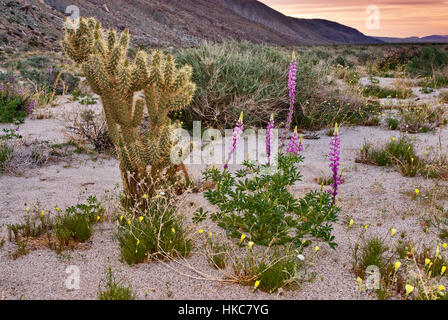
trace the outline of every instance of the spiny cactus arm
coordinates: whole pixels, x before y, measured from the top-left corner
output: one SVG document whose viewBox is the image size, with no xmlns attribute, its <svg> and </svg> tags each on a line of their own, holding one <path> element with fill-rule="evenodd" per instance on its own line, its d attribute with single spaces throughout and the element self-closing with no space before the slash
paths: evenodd
<svg viewBox="0 0 448 320">
<path fill-rule="evenodd" d="M 175 74 L 175 65 L 173 57 L 169 54 L 168 54 L 165 60 L 164 69 L 164 73 L 163 77 L 164 83 L 164 88 L 169 89 L 170 89 L 171 85 L 172 85 Z"/>
<path fill-rule="evenodd" d="M 75 30 L 70 28 L 66 29 L 65 35 L 62 41 L 62 46 L 66 54 L 76 63 L 81 64 L 86 61 L 93 52 L 94 40 L 94 33 L 87 20 L 81 18 L 79 23 L 79 27 Z"/>
<path fill-rule="evenodd" d="M 143 118 L 144 106 L 144 100 L 142 99 L 138 99 L 135 104 L 134 112 L 133 113 L 132 122 L 131 126 L 135 128 L 137 128 L 141 123 Z"/>
<path fill-rule="evenodd" d="M 149 72 L 147 62 L 147 54 L 143 51 L 139 51 L 136 55 L 134 62 L 134 67 L 132 71 L 132 84 L 130 88 L 134 92 L 143 90 L 143 89 L 149 81 Z"/>
<path fill-rule="evenodd" d="M 171 88 L 172 91 L 175 92 L 182 90 L 183 86 L 188 82 L 189 84 L 192 74 L 192 68 L 189 66 L 185 66 L 180 69 L 179 69 L 176 77 Z"/>
<path fill-rule="evenodd" d="M 111 51 L 114 47 L 116 43 L 117 39 L 117 36 L 116 31 L 112 28 L 110 28 L 108 32 L 108 38 L 107 36 L 108 42 L 108 50 Z"/>
<path fill-rule="evenodd" d="M 153 52 L 151 59 L 150 70 L 151 70 L 148 83 L 150 85 L 156 85 L 160 88 L 163 84 L 161 65 L 162 61 L 162 53 L 158 50 Z"/>
<path fill-rule="evenodd" d="M 159 95 L 156 91 L 156 87 L 154 86 L 147 86 L 144 90 L 145 99 L 147 110 L 148 113 L 150 117 L 151 125 L 153 125 L 159 123 L 159 108 L 158 110 L 160 96 Z"/>
</svg>

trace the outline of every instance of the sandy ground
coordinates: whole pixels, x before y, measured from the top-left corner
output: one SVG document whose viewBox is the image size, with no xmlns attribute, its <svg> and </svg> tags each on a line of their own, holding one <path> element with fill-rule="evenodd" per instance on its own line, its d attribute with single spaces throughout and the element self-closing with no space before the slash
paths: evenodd
<svg viewBox="0 0 448 320">
<path fill-rule="evenodd" d="M 317 272 L 313 282 L 307 282 L 298 290 L 285 290 L 282 295 L 254 292 L 248 287 L 211 280 L 222 276 L 209 266 L 203 254 L 198 249 L 184 262 L 208 275 L 207 279 L 203 279 L 196 273 L 177 263 L 145 263 L 131 267 L 121 262 L 118 244 L 114 239 L 115 225 L 111 223 L 99 224 L 90 242 L 91 249 L 67 251 L 60 255 L 48 249 L 34 251 L 13 261 L 10 255 L 16 245 L 7 241 L 0 251 L 0 299 L 95 299 L 105 268 L 109 265 L 131 284 L 139 299 L 357 299 L 356 277 L 350 271 L 353 259 L 352 252 L 363 225 L 369 224 L 368 233 L 384 235 L 393 227 L 415 241 L 436 245 L 437 237 L 431 232 L 423 234 L 421 222 L 425 210 L 403 192 L 430 185 L 433 181 L 420 178 L 405 178 L 393 169 L 357 164 L 354 160 L 365 140 L 380 145 L 400 133 L 379 127 L 352 127 L 341 129 L 340 134 L 342 147 L 341 157 L 345 165 L 345 182 L 341 187 L 338 203 L 342 208 L 339 223 L 334 224 L 334 234 L 339 245 L 335 251 L 320 243 L 320 248 L 311 271 Z M 81 191 L 87 195 L 94 194 L 102 198 L 107 190 L 116 190 L 120 188 L 120 177 L 117 160 L 111 159 L 90 160 L 84 156 L 71 158 L 69 165 L 63 162 L 26 171 L 22 176 L 0 175 L 0 224 L 19 222 L 25 213 L 25 204 L 32 205 L 38 200 L 48 209 L 76 204 Z M 318 140 L 305 140 L 304 161 L 302 165 L 303 181 L 295 186 L 294 191 L 298 196 L 310 189 L 320 188 L 313 179 L 329 173 L 328 158 L 330 138 L 320 131 Z M 74 104 L 65 104 L 49 111 L 54 118 L 42 120 L 26 120 L 19 130 L 26 141 L 37 138 L 59 143 L 65 140 L 62 115 L 72 109 Z M 448 128 L 439 132 L 411 135 L 417 145 L 420 156 L 428 146 L 434 154 L 438 149 L 439 133 L 446 149 Z M 210 211 L 214 211 L 200 193 L 187 195 L 185 201 L 194 202 L 194 206 L 181 205 L 180 213 L 190 219 L 193 212 L 201 206 Z M 65 271 L 70 264 L 79 267 L 81 281 L 79 290 L 68 290 L 65 285 L 68 275 Z M 200 225 L 206 232 L 213 231 L 215 235 L 223 232 L 209 221 Z M 195 167 L 190 169 L 196 178 L 200 178 L 201 167 Z M 345 221 L 354 218 L 355 226 L 349 230 Z M 2 233 L 6 238 L 6 232 L 4 227 Z"/>
</svg>

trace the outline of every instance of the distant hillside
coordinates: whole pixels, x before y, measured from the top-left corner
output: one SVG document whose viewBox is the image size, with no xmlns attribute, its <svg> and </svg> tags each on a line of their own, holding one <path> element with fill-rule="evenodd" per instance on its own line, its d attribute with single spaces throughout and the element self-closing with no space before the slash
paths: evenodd
<svg viewBox="0 0 448 320">
<path fill-rule="evenodd" d="M 146 46 L 196 46 L 205 40 L 219 42 L 227 39 L 248 40 L 253 42 L 282 45 L 360 43 L 380 43 L 381 41 L 364 35 L 355 29 L 331 21 L 316 19 L 298 19 L 286 16 L 255 0 L 110 0 L 106 1 L 94 0 L 1 0 L 0 5 L 0 46 L 16 48 L 43 48 L 58 49 L 66 8 L 70 4 L 79 7 L 81 16 L 86 17 L 93 16 L 100 20 L 105 27 L 114 27 L 122 30 L 127 27 L 132 34 L 134 42 Z"/>
<path fill-rule="evenodd" d="M 377 39 L 387 43 L 448 43 L 448 35 L 430 35 L 432 36 L 420 37 L 411 37 L 403 38 L 383 37 L 374 37 Z"/>
<path fill-rule="evenodd" d="M 258 23 L 266 27 L 271 28 L 280 33 L 294 43 L 307 44 L 340 44 L 363 43 L 381 43 L 382 41 L 365 35 L 353 28 L 331 21 L 320 19 L 300 19 L 286 16 L 279 12 L 256 0 L 216 0 L 223 5 L 231 9 L 238 14 L 250 20 Z"/>
</svg>

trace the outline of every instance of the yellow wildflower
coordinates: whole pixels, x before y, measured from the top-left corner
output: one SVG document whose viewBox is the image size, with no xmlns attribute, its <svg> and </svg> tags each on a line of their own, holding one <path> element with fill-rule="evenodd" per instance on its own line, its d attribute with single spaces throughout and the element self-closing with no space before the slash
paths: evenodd
<svg viewBox="0 0 448 320">
<path fill-rule="evenodd" d="M 406 293 L 406 297 L 413 292 L 414 288 L 412 285 L 408 284 L 405 286 Z"/>
<path fill-rule="evenodd" d="M 260 280 L 256 280 L 258 281 L 255 281 L 254 288 L 255 289 L 257 289 L 260 284 Z"/>
<path fill-rule="evenodd" d="M 396 261 L 395 264 L 395 272 L 399 271 L 398 270 L 401 266 L 401 262 L 400 261 Z"/>
<path fill-rule="evenodd" d="M 123 219 L 123 215 L 121 215 L 120 218 L 120 223 Z"/>
<path fill-rule="evenodd" d="M 100 216 L 98 214 L 97 219 L 98 222 L 100 220 Z"/>
<path fill-rule="evenodd" d="M 30 209 L 29 207 L 26 207 L 26 212 L 28 213 Z"/>
<path fill-rule="evenodd" d="M 359 277 L 357 277 L 357 281 L 358 285 L 361 285 L 363 281 L 363 279 Z"/>
<path fill-rule="evenodd" d="M 445 291 L 445 287 L 441 284 L 441 286 L 440 284 L 437 290 L 439 292 Z"/>
<path fill-rule="evenodd" d="M 349 227 L 352 227 L 354 223 L 354 221 L 352 218 L 349 222 Z"/>
<path fill-rule="evenodd" d="M 148 199 L 149 198 L 148 194 L 145 194 L 141 197 L 144 199 Z"/>
<path fill-rule="evenodd" d="M 443 243 L 443 245 L 442 245 L 444 249 L 447 249 L 448 244 L 447 243 Z"/>
<path fill-rule="evenodd" d="M 243 234 L 242 233 L 240 240 L 243 241 L 244 240 L 246 236 Z"/>
<path fill-rule="evenodd" d="M 396 234 L 397 230 L 393 228 L 391 228 L 391 237 L 392 237 Z"/>
<path fill-rule="evenodd" d="M 314 253 L 317 253 L 319 251 L 319 247 L 317 245 L 314 249 Z"/>
<path fill-rule="evenodd" d="M 55 208 L 58 213 L 60 211 L 59 207 L 57 207 Z"/>
<path fill-rule="evenodd" d="M 364 227 L 364 231 L 366 231 L 368 227 L 367 223 Z"/>
<path fill-rule="evenodd" d="M 44 210 L 42 210 L 41 215 L 44 216 L 45 214 Z"/>
<path fill-rule="evenodd" d="M 137 247 L 140 243 L 140 240 L 137 240 Z"/>
<path fill-rule="evenodd" d="M 431 260 L 427 258 L 425 260 L 425 266 L 427 266 L 427 265 L 431 264 Z"/>
<path fill-rule="evenodd" d="M 252 248 L 254 244 L 254 242 L 250 241 L 249 241 L 248 245 L 249 249 L 253 249 Z"/>
<path fill-rule="evenodd" d="M 143 218 L 143 216 L 140 216 L 139 219 L 140 222 L 142 222 Z"/>
<path fill-rule="evenodd" d="M 200 234 L 202 234 L 204 232 L 203 229 L 199 229 L 198 232 Z"/>
<path fill-rule="evenodd" d="M 418 196 L 420 191 L 419 189 L 415 189 L 415 193 L 417 197 Z"/>
<path fill-rule="evenodd" d="M 443 276 L 447 268 L 446 266 L 442 266 L 441 271 L 440 275 L 441 273 L 441 276 Z"/>
<path fill-rule="evenodd" d="M 175 229 L 173 228 L 171 228 L 172 233 L 175 233 Z"/>
</svg>

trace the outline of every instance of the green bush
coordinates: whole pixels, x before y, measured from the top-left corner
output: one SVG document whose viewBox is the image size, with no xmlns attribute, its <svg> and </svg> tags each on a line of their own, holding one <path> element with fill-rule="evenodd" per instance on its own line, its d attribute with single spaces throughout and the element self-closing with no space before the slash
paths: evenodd
<svg viewBox="0 0 448 320">
<path fill-rule="evenodd" d="M 18 94 L 13 87 L 10 86 L 6 87 L 2 87 L 0 91 L 0 122 L 9 123 L 17 122 L 22 124 L 27 114 L 27 109 L 31 102 L 30 97 L 23 94 Z"/>
<path fill-rule="evenodd" d="M 244 168 L 233 174 L 226 170 L 222 171 L 215 168 L 204 171 L 205 180 L 214 182 L 217 187 L 213 190 L 208 190 L 205 195 L 209 202 L 220 209 L 217 213 L 212 214 L 211 218 L 232 237 L 239 238 L 244 232 L 252 242 L 263 245 L 292 243 L 301 244 L 303 237 L 310 237 L 319 238 L 325 241 L 332 247 L 336 246 L 330 223 L 337 220 L 339 208 L 331 204 L 331 195 L 327 192 L 310 192 L 303 198 L 297 201 L 287 189 L 302 178 L 295 165 L 302 161 L 302 157 L 279 155 L 278 160 L 278 168 L 270 173 L 271 168 L 266 165 L 256 165 L 247 161 L 243 163 Z"/>
<path fill-rule="evenodd" d="M 297 250 L 292 250 L 291 246 L 287 246 L 280 248 L 271 248 L 261 251 L 254 248 L 247 250 L 247 254 L 241 257 L 235 257 L 234 262 L 232 266 L 235 278 L 243 285 L 254 285 L 258 283 L 257 289 L 270 293 L 274 292 L 280 288 L 285 287 L 293 287 L 298 285 L 302 282 L 306 280 L 306 269 L 308 266 L 308 262 L 304 260 L 300 260 L 297 256 Z"/>
<path fill-rule="evenodd" d="M 167 199 L 162 198 L 157 199 L 147 200 L 147 208 L 143 213 L 139 209 L 135 212 L 120 217 L 120 223 L 118 232 L 116 236 L 119 242 L 122 259 L 130 265 L 136 264 L 146 260 L 161 259 L 168 257 L 185 257 L 190 253 L 192 246 L 191 240 L 186 237 L 181 218 L 177 216 L 174 208 Z"/>
<path fill-rule="evenodd" d="M 424 161 L 417 156 L 413 145 L 409 140 L 409 139 L 403 136 L 396 140 L 394 138 L 384 146 L 375 148 L 372 144 L 365 143 L 362 148 L 356 162 L 376 165 L 381 166 L 395 166 L 400 173 L 404 176 L 408 176 L 413 177 L 420 173 L 425 174 L 426 165 Z"/>
<path fill-rule="evenodd" d="M 286 119 L 289 106 L 287 79 L 288 66 L 291 60 L 291 52 L 281 48 L 244 42 L 227 42 L 220 44 L 205 44 L 199 47 L 180 51 L 176 56 L 176 62 L 180 65 L 191 65 L 193 69 L 193 80 L 197 86 L 193 102 L 188 106 L 182 119 L 186 127 L 190 129 L 192 120 L 200 120 L 207 125 L 220 128 L 232 126 L 238 119 L 242 110 L 245 114 L 245 124 L 250 125 L 264 125 L 273 112 L 280 123 Z M 359 123 L 366 119 L 372 111 L 372 104 L 365 104 L 365 99 L 359 96 L 355 91 L 347 93 L 340 91 L 336 84 L 329 81 L 328 76 L 331 72 L 328 62 L 317 59 L 313 51 L 297 51 L 297 70 L 296 111 L 293 122 L 302 127 L 315 129 L 342 122 Z M 356 74 L 351 74 L 351 80 L 356 82 Z"/>
<path fill-rule="evenodd" d="M 391 98 L 404 99 L 408 98 L 412 96 L 412 91 L 411 89 L 407 89 L 403 91 L 400 91 L 396 89 L 392 88 L 387 88 L 381 87 L 378 85 L 371 85 L 364 87 L 362 90 L 362 94 L 367 97 L 373 96 L 379 98 Z"/>
<path fill-rule="evenodd" d="M 84 242 L 89 239 L 93 231 L 93 224 L 99 220 L 100 220 L 104 213 L 104 208 L 101 207 L 96 197 L 94 196 L 89 196 L 86 204 L 79 204 L 66 208 L 65 213 L 62 214 L 55 217 L 54 226 L 56 237 L 61 245 L 68 246 L 71 239 L 77 242 Z"/>
<path fill-rule="evenodd" d="M 390 117 L 386 119 L 387 126 L 392 130 L 397 130 L 400 124 L 400 122 L 399 120 L 395 118 Z"/>
<path fill-rule="evenodd" d="M 435 47 L 427 47 L 422 50 L 420 55 L 412 59 L 409 63 L 407 67 L 408 72 L 412 74 L 427 76 L 433 75 L 435 70 L 448 66 L 448 54 Z"/>
<path fill-rule="evenodd" d="M 111 267 L 108 267 L 105 274 L 105 279 L 103 279 L 99 286 L 98 299 L 101 300 L 135 300 L 135 295 L 130 285 L 123 285 L 122 282 L 117 280 L 114 275 L 112 271 Z"/>
<path fill-rule="evenodd" d="M 5 168 L 8 161 L 10 159 L 13 152 L 13 149 L 9 146 L 7 144 L 1 143 L 0 146 L 0 173 L 2 173 Z"/>
</svg>

